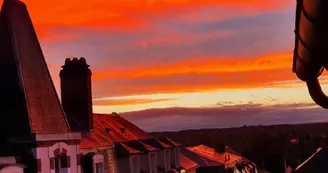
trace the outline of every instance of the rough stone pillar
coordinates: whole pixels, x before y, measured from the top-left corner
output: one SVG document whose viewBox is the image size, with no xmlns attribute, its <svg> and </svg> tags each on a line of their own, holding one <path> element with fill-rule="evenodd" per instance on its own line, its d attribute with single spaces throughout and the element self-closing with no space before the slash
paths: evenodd
<svg viewBox="0 0 328 173">
<path fill-rule="evenodd" d="M 118 162 L 116 158 L 115 149 L 113 144 L 111 147 L 105 149 L 101 149 L 100 152 L 103 152 L 105 157 L 104 156 L 105 168 L 105 173 L 119 173 L 118 164 Z"/>
</svg>

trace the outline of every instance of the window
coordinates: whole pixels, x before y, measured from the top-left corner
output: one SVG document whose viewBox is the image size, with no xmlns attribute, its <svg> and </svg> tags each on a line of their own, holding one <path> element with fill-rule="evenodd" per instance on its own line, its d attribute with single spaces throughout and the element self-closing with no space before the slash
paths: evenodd
<svg viewBox="0 0 328 173">
<path fill-rule="evenodd" d="M 59 173 L 60 171 L 60 167 L 61 169 L 60 164 L 60 157 L 56 157 L 54 161 L 55 161 L 55 173 Z"/>
<path fill-rule="evenodd" d="M 94 173 L 104 173 L 104 156 L 100 154 L 95 154 L 92 159 L 93 159 L 93 165 Z"/>
<path fill-rule="evenodd" d="M 70 160 L 68 156 L 65 155 L 61 155 L 56 157 L 53 159 L 54 164 L 53 162 L 54 167 L 53 165 L 55 172 L 55 173 L 59 173 L 60 171 L 60 169 L 65 168 L 71 167 L 70 166 Z"/>
<path fill-rule="evenodd" d="M 104 171 L 104 167 L 103 163 L 96 163 L 95 166 L 95 173 L 103 173 Z"/>
</svg>

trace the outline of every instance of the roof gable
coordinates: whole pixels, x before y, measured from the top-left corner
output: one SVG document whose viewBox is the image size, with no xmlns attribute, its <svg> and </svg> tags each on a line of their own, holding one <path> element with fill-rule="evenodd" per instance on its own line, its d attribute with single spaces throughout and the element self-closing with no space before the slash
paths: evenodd
<svg viewBox="0 0 328 173">
<path fill-rule="evenodd" d="M 3 3 L 0 15 L 0 72 L 4 77 L 2 85 L 0 89 L 1 121 L 1 131 L 6 131 L 9 137 L 18 136 L 22 136 L 30 134 L 65 133 L 70 131 L 67 121 L 62 109 L 55 89 L 34 28 L 27 9 L 24 3 L 18 0 L 8 0 Z"/>
<path fill-rule="evenodd" d="M 198 167 L 199 167 L 199 165 L 193 161 L 191 160 L 187 157 L 182 154 L 180 154 L 179 157 L 181 166 L 186 170 L 194 169 Z"/>
</svg>

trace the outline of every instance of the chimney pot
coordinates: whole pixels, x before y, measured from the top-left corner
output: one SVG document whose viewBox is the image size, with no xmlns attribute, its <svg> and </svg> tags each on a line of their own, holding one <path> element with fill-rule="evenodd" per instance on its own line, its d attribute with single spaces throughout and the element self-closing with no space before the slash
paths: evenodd
<svg viewBox="0 0 328 173">
<path fill-rule="evenodd" d="M 92 75 L 91 71 L 88 67 L 88 65 L 81 65 L 80 61 L 81 62 L 86 62 L 85 58 L 79 60 L 75 56 L 72 61 L 69 57 L 65 59 L 65 64 L 60 72 L 62 106 L 68 118 L 69 123 L 73 132 L 78 132 L 87 130 L 92 131 L 94 127 L 93 126 L 92 96 L 91 81 L 91 75 Z"/>
</svg>

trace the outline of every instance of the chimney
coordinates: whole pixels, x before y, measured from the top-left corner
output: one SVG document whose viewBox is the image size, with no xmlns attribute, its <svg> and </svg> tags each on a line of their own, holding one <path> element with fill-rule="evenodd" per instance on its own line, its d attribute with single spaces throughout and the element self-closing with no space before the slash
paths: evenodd
<svg viewBox="0 0 328 173">
<path fill-rule="evenodd" d="M 93 120 L 92 101 L 91 78 L 92 74 L 88 64 L 86 62 L 85 58 L 81 57 L 80 59 L 76 58 L 71 59 L 69 58 L 65 59 L 65 64 L 60 72 L 61 88 L 61 92 L 62 106 L 66 114 L 69 123 L 73 132 L 93 131 Z"/>
</svg>

